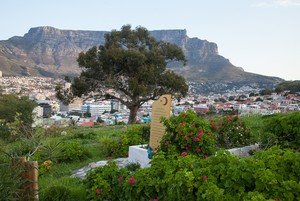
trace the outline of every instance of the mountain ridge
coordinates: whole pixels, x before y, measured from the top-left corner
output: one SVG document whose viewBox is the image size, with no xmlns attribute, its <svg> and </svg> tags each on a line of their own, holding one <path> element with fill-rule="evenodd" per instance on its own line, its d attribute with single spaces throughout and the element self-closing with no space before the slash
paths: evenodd
<svg viewBox="0 0 300 201">
<path fill-rule="evenodd" d="M 58 29 L 50 26 L 45 26 L 41 27 L 33 27 L 23 36 L 15 36 L 8 39 L 0 41 L 0 69 L 4 75 L 39 76 L 56 77 L 60 77 L 65 75 L 74 76 L 78 75 L 81 71 L 76 61 L 79 53 L 87 50 L 93 46 L 103 45 L 105 41 L 104 36 L 108 31 L 69 30 Z M 276 84 L 284 80 L 280 78 L 261 75 L 253 73 L 245 72 L 242 68 L 234 66 L 230 61 L 219 54 L 217 44 L 206 40 L 202 40 L 196 37 L 189 38 L 185 29 L 173 29 L 169 30 L 157 30 L 149 31 L 150 34 L 158 40 L 174 43 L 180 47 L 184 52 L 188 61 L 186 67 L 182 67 L 173 62 L 168 67 L 177 73 L 185 77 L 188 81 L 199 82 L 245 83 L 257 83 Z"/>
</svg>

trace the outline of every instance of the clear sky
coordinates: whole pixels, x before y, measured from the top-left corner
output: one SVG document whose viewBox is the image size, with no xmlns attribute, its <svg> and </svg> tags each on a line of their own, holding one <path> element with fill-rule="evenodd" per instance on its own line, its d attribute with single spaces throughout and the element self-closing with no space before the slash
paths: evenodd
<svg viewBox="0 0 300 201">
<path fill-rule="evenodd" d="M 230 60 L 236 66 L 241 67 L 246 71 L 271 76 L 276 76 L 288 80 L 300 80 L 300 0 L 184 0 L 154 0 L 148 1 L 144 0 L 0 0 L 1 4 L 0 20 L 0 40 L 5 40 L 13 36 L 23 36 L 31 27 L 44 26 L 51 26 L 61 29 L 107 31 L 114 29 L 119 30 L 124 24 L 130 24 L 134 27 L 143 26 L 149 30 L 172 29 L 186 29 L 189 37 L 195 37 L 217 43 L 219 50 L 219 54 Z"/>
</svg>

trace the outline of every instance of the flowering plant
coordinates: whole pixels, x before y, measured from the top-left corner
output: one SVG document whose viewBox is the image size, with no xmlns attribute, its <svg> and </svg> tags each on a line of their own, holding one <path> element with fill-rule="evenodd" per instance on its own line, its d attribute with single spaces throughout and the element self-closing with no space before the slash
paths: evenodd
<svg viewBox="0 0 300 201">
<path fill-rule="evenodd" d="M 166 128 L 166 133 L 163 137 L 160 144 L 160 149 L 166 152 L 178 152 L 181 156 L 185 156 L 190 154 L 194 154 L 200 156 L 204 158 L 215 153 L 215 142 L 214 135 L 211 131 L 209 122 L 208 120 L 199 118 L 195 112 L 189 110 L 177 116 L 173 116 L 169 119 L 163 118 L 162 120 Z"/>
<path fill-rule="evenodd" d="M 251 137 L 251 132 L 249 131 L 251 130 L 246 127 L 245 122 L 236 115 L 232 116 L 233 115 L 227 115 L 227 116 L 219 118 L 220 119 L 212 119 L 210 120 L 210 124 L 212 129 L 216 134 L 216 138 L 219 148 L 229 149 L 230 148 L 245 146 L 249 145 L 254 142 L 253 141 Z"/>
</svg>

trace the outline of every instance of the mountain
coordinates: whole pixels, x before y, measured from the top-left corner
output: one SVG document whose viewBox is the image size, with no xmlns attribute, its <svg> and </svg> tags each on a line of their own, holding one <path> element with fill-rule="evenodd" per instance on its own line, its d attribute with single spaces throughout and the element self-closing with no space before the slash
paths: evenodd
<svg viewBox="0 0 300 201">
<path fill-rule="evenodd" d="M 97 46 L 104 43 L 104 36 L 106 31 L 61 30 L 53 27 L 46 26 L 42 27 L 31 28 L 23 37 L 15 36 L 7 40 L 0 41 L 0 69 L 4 75 L 42 76 L 53 77 L 58 77 L 66 75 L 72 76 L 79 74 L 81 70 L 78 66 L 76 60 L 80 52 L 88 50 L 91 46 Z M 187 80 L 199 83 L 260 83 L 273 85 L 284 80 L 280 78 L 265 76 L 257 74 L 246 72 L 241 68 L 235 66 L 227 59 L 218 54 L 218 49 L 217 44 L 196 38 L 191 38 L 187 36 L 186 30 L 157 30 L 149 32 L 157 39 L 177 44 L 184 52 L 188 61 L 186 66 L 183 67 L 173 62 L 169 67 L 179 74 L 184 76 Z"/>
</svg>

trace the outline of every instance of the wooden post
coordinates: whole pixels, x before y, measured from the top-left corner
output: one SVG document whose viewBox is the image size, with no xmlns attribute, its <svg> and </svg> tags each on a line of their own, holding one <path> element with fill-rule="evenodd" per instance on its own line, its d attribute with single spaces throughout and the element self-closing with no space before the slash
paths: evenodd
<svg viewBox="0 0 300 201">
<path fill-rule="evenodd" d="M 26 166 L 26 175 L 27 185 L 24 187 L 27 189 L 24 189 L 27 193 L 30 201 L 37 201 L 38 199 L 38 162 L 36 161 L 27 161 Z"/>
<path fill-rule="evenodd" d="M 26 161 L 26 157 L 22 157 L 18 158 L 14 158 L 12 159 L 12 163 L 14 171 L 18 172 L 18 170 L 21 170 L 21 177 L 20 182 L 22 183 L 21 187 L 20 192 L 18 195 L 18 200 L 25 201 L 37 201 L 38 199 L 38 162 L 36 161 Z"/>
</svg>

